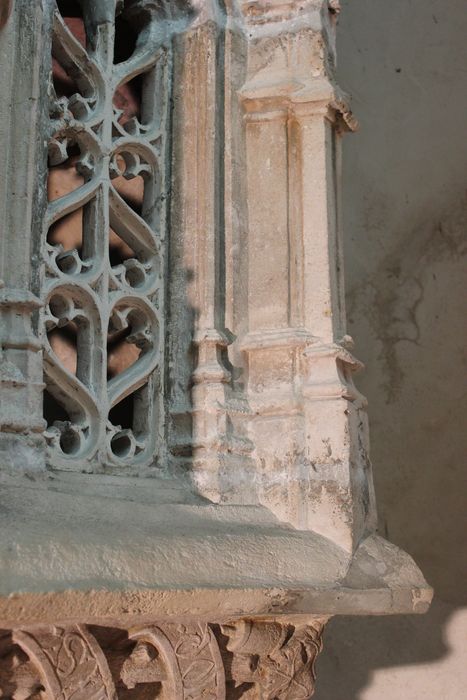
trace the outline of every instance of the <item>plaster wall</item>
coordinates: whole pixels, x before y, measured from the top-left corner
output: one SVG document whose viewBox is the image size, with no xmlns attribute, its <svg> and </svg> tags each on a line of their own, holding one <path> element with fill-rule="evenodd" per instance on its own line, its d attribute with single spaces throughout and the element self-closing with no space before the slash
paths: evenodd
<svg viewBox="0 0 467 700">
<path fill-rule="evenodd" d="M 356 341 L 356 355 L 366 363 L 366 370 L 356 381 L 369 400 L 372 455 L 381 534 L 411 553 L 435 589 L 435 601 L 427 616 L 366 619 L 342 618 L 332 620 L 325 635 L 326 652 L 318 662 L 317 700 L 427 700 L 457 700 L 465 695 L 467 684 L 466 430 L 465 423 L 467 397 L 465 382 L 467 327 L 465 320 L 467 197 L 467 90 L 467 4 L 462 0 L 344 0 L 338 42 L 340 85 L 352 94 L 353 107 L 361 125 L 360 132 L 346 139 L 344 149 L 344 220 L 346 244 L 347 309 L 350 332 Z"/>
</svg>

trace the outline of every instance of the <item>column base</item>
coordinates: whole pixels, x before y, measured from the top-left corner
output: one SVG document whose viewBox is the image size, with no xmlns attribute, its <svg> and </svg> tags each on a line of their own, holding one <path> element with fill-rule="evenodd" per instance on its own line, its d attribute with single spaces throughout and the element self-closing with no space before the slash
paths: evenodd
<svg viewBox="0 0 467 700">
<path fill-rule="evenodd" d="M 45 441 L 42 434 L 34 433 L 20 433 L 0 431 L 0 467 L 2 471 L 18 474 L 42 471 L 46 470 L 45 455 Z"/>
</svg>

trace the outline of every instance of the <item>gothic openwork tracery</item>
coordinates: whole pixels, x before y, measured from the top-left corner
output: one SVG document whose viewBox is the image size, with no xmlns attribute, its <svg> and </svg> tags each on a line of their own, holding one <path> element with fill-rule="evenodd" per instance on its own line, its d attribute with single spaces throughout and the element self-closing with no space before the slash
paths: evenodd
<svg viewBox="0 0 467 700">
<path fill-rule="evenodd" d="M 50 91 L 48 206 L 44 224 L 42 294 L 45 306 L 42 321 L 46 388 L 45 411 L 51 463 L 64 468 L 92 469 L 97 464 L 140 468 L 154 461 L 160 435 L 163 349 L 163 330 L 166 199 L 166 141 L 169 91 L 170 48 L 160 39 L 156 3 L 111 2 L 95 3 L 52 2 L 52 65 Z"/>
</svg>

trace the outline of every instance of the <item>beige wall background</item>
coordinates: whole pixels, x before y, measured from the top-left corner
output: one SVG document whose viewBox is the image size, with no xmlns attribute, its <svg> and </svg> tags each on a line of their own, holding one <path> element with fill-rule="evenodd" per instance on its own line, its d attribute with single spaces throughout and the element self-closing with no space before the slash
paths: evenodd
<svg viewBox="0 0 467 700">
<path fill-rule="evenodd" d="M 467 294 L 467 5 L 466 0 L 343 0 L 339 37 L 339 82 L 351 95 L 361 126 L 359 133 L 346 138 L 344 152 L 344 216 L 349 330 L 356 342 L 356 355 L 366 363 L 366 370 L 356 381 L 368 398 L 374 471 L 381 533 L 413 555 L 437 593 L 429 615 L 417 617 L 335 619 L 330 623 L 325 640 L 326 651 L 319 660 L 317 700 L 459 700 L 467 697 L 467 387 L 466 376 L 467 318 L 465 301 Z"/>
</svg>

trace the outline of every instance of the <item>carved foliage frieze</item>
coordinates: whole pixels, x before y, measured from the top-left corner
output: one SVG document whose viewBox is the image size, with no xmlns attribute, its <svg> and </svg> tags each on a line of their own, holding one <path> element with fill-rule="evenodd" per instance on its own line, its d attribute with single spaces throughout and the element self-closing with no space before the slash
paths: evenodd
<svg viewBox="0 0 467 700">
<path fill-rule="evenodd" d="M 313 695 L 315 678 L 314 663 L 322 645 L 321 639 L 322 625 L 318 623 L 297 627 L 276 622 L 267 622 L 243 620 L 231 626 L 225 626 L 221 629 L 228 639 L 225 656 L 229 659 L 230 671 L 229 675 L 236 687 L 243 686 L 256 688 L 257 696 L 263 700 L 305 700 Z"/>
<path fill-rule="evenodd" d="M 315 619 L 305 626 L 284 623 L 247 620 L 221 626 L 191 621 L 154 624 L 129 630 L 81 625 L 49 626 L 6 632 L 0 638 L 0 697 L 15 700 L 232 700 L 307 700 L 314 692 L 314 661 L 321 648 L 322 623 Z"/>
</svg>

